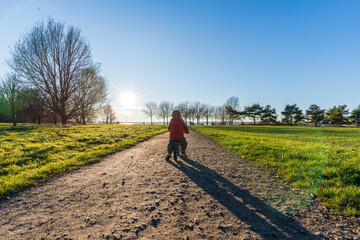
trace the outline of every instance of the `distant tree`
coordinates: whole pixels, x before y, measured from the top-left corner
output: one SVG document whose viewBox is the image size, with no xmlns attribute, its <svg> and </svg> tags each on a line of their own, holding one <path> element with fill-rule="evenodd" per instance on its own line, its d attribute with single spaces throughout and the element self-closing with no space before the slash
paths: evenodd
<svg viewBox="0 0 360 240">
<path fill-rule="evenodd" d="M 227 117 L 229 121 L 229 125 L 233 125 L 234 120 L 236 119 L 236 115 L 237 111 L 233 109 L 233 107 L 226 105 L 225 108 L 226 117 Z"/>
<path fill-rule="evenodd" d="M 227 112 L 226 111 L 226 105 L 222 105 L 224 106 L 220 106 L 216 108 L 216 114 L 220 120 L 220 124 L 223 125 L 227 124 L 226 123 Z"/>
<path fill-rule="evenodd" d="M 150 117 L 151 121 L 151 126 L 153 123 L 153 117 L 156 113 L 157 109 L 157 104 L 154 102 L 149 102 L 145 104 L 145 109 L 144 107 L 143 111 L 145 115 Z"/>
<path fill-rule="evenodd" d="M 18 78 L 16 74 L 8 74 L 2 82 L 2 84 L 0 87 L 0 112 L 4 115 L 10 117 L 12 120 L 13 126 L 16 126 L 17 124 L 18 113 L 26 107 L 31 97 L 28 90 L 24 88 Z"/>
<path fill-rule="evenodd" d="M 226 116 L 231 116 L 233 120 L 240 120 L 242 124 L 243 123 L 242 119 L 246 117 L 246 115 L 245 111 L 239 111 L 235 110 L 230 106 L 225 106 Z"/>
<path fill-rule="evenodd" d="M 165 104 L 166 116 L 167 124 L 169 124 L 169 117 L 171 117 L 172 112 L 174 109 L 174 104 L 170 102 L 166 101 Z"/>
<path fill-rule="evenodd" d="M 284 117 L 282 121 L 287 124 L 293 125 L 295 123 L 299 123 L 303 118 L 302 111 L 298 108 L 296 104 L 291 105 L 287 104 L 283 112 L 281 112 L 281 113 Z"/>
<path fill-rule="evenodd" d="M 177 105 L 175 108 L 180 111 L 183 118 L 186 124 L 189 117 L 189 104 L 186 100 L 186 102 L 183 102 Z"/>
<path fill-rule="evenodd" d="M 304 123 L 304 121 L 306 118 L 301 109 L 299 109 L 296 113 L 294 118 L 294 122 L 295 124 L 299 124 Z"/>
<path fill-rule="evenodd" d="M 165 102 L 161 102 L 158 106 L 157 111 L 157 113 L 156 113 L 158 117 L 163 119 L 163 123 L 165 126 L 166 122 L 166 115 L 167 115 L 166 111 Z"/>
<path fill-rule="evenodd" d="M 200 120 L 202 116 L 203 118 L 205 107 L 207 107 L 203 104 L 199 102 L 194 102 L 193 107 L 194 111 L 194 115 L 197 121 L 197 125 L 198 125 L 200 124 Z"/>
<path fill-rule="evenodd" d="M 239 99 L 238 97 L 233 97 L 235 96 L 231 97 L 226 101 L 225 106 L 227 106 L 231 107 L 231 109 L 235 111 L 239 111 L 240 106 Z M 230 115 L 228 115 L 229 120 L 229 124 L 232 125 L 233 125 L 233 122 L 236 116 L 235 115 L 231 115 L 235 112 L 231 111 L 226 112 Z"/>
<path fill-rule="evenodd" d="M 55 114 L 60 115 L 62 124 L 66 125 L 68 119 L 77 111 L 79 106 L 74 98 L 79 88 L 83 86 L 86 79 L 83 78 L 83 73 L 85 69 L 93 67 L 90 47 L 85 38 L 81 36 L 81 30 L 72 26 L 68 27 L 66 31 L 63 23 L 56 23 L 53 19 L 49 18 L 46 24 L 43 22 L 39 22 L 25 35 L 23 39 L 17 42 L 12 52 L 12 58 L 8 63 L 11 68 L 33 87 L 41 90 L 42 97 Z"/>
<path fill-rule="evenodd" d="M 256 124 L 256 120 L 261 118 L 262 113 L 263 109 L 258 103 L 256 103 L 251 106 L 247 107 L 245 107 L 244 111 L 247 117 L 249 117 L 253 119 L 253 124 Z"/>
<path fill-rule="evenodd" d="M 195 118 L 196 110 L 194 104 L 190 104 L 188 108 L 188 113 L 190 124 L 195 122 L 195 120 L 196 116 Z"/>
<path fill-rule="evenodd" d="M 97 114 L 101 107 L 105 102 L 107 98 L 107 88 L 106 81 L 104 77 L 98 75 L 98 68 L 88 68 L 83 71 L 82 76 L 84 83 L 80 86 L 78 88 L 73 99 L 74 103 L 77 107 L 77 111 L 74 110 L 73 115 L 78 117 L 78 123 L 85 124 L 93 119 L 95 119 Z"/>
<path fill-rule="evenodd" d="M 108 102 L 104 107 L 103 110 L 104 119 L 106 124 L 112 124 L 114 123 L 116 119 L 116 115 L 112 107 Z"/>
<path fill-rule="evenodd" d="M 219 110 L 219 106 L 215 106 L 214 109 L 214 115 L 213 113 L 214 120 L 214 124 L 216 125 L 219 123 L 217 122 L 220 117 Z"/>
<path fill-rule="evenodd" d="M 43 119 L 51 113 L 50 109 L 48 109 L 40 92 L 40 90 L 36 89 L 28 89 L 29 96 L 31 96 L 30 100 L 25 108 L 22 112 L 22 114 L 29 117 L 33 123 L 38 122 L 36 123 L 41 124 L 42 120 Z"/>
<path fill-rule="evenodd" d="M 355 124 L 356 127 L 359 121 L 360 113 L 360 104 L 357 108 L 353 109 L 353 110 L 350 115 L 349 118 L 350 121 Z"/>
<path fill-rule="evenodd" d="M 209 118 L 210 118 L 214 115 L 215 109 L 215 107 L 209 105 L 205 105 L 204 112 L 204 116 L 206 120 L 206 125 L 210 125 L 208 124 L 209 122 Z"/>
<path fill-rule="evenodd" d="M 350 114 L 349 113 L 349 110 L 347 109 L 347 105 L 340 105 L 338 106 L 334 106 L 334 107 L 329 109 L 325 114 L 326 114 L 326 116 L 325 120 L 331 124 L 340 125 L 347 122 L 346 115 Z"/>
<path fill-rule="evenodd" d="M 163 101 L 158 105 L 157 114 L 159 117 L 163 119 L 163 124 L 168 124 L 169 122 L 169 115 L 170 117 L 173 109 L 173 107 L 174 105 L 168 101 Z M 165 121 L 166 119 L 166 123 Z"/>
<path fill-rule="evenodd" d="M 325 110 L 321 109 L 318 105 L 314 104 L 312 104 L 306 111 L 306 117 L 310 122 L 315 124 L 320 122 L 324 119 L 325 115 Z"/>
<path fill-rule="evenodd" d="M 263 109 L 261 117 L 261 121 L 268 124 L 269 123 L 275 123 L 277 119 L 276 110 L 275 108 L 271 108 L 271 106 L 270 105 L 266 105 Z"/>
</svg>

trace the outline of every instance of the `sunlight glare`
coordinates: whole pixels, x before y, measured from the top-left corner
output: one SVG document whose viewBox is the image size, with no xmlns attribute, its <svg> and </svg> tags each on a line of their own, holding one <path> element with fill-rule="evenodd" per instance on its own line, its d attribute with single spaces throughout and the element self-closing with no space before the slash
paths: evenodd
<svg viewBox="0 0 360 240">
<path fill-rule="evenodd" d="M 136 96 L 134 92 L 130 91 L 125 91 L 121 93 L 121 96 L 120 101 L 122 106 L 127 107 L 134 106 L 136 102 Z"/>
</svg>

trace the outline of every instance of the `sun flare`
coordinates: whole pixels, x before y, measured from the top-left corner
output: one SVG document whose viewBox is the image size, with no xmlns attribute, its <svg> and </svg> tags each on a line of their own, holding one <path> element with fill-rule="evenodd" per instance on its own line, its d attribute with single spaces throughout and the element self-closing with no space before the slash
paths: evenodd
<svg viewBox="0 0 360 240">
<path fill-rule="evenodd" d="M 120 98 L 120 102 L 122 106 L 127 107 L 134 106 L 136 102 L 136 98 L 137 98 L 135 93 L 131 91 L 124 91 L 123 93 L 122 91 Z"/>
</svg>

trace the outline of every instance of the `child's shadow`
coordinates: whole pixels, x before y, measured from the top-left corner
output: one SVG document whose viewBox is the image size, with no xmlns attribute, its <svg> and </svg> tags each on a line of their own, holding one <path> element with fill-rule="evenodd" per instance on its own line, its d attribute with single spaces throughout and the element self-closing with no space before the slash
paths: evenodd
<svg viewBox="0 0 360 240">
<path fill-rule="evenodd" d="M 318 238 L 287 216 L 270 207 L 258 198 L 252 195 L 246 190 L 242 189 L 231 182 L 214 171 L 188 158 L 183 158 L 184 161 L 170 162 L 169 163 L 176 168 L 184 173 L 195 183 L 200 187 L 208 194 L 219 202 L 230 211 L 240 220 L 250 226 L 251 230 L 257 233 L 264 239 L 318 239 Z M 250 206 L 253 210 L 249 210 Z"/>
</svg>

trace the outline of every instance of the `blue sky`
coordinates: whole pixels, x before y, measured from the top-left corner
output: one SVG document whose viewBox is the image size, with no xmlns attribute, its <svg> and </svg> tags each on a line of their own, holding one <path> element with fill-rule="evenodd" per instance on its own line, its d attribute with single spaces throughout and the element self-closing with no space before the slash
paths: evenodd
<svg viewBox="0 0 360 240">
<path fill-rule="evenodd" d="M 347 104 L 351 110 L 360 104 L 359 94 L 360 84 L 360 27 L 359 1 L 333 1 L 329 0 L 293 1 L 289 0 L 277 1 L 257 0 L 239 1 L 189 1 L 185 0 L 163 1 L 136 0 L 118 1 L 19 0 L 0 0 L 0 77 L 4 76 L 8 69 L 4 60 L 10 58 L 10 50 L 14 45 L 37 22 L 50 16 L 57 20 L 80 28 L 92 47 L 93 59 L 102 64 L 102 75 L 108 79 L 112 104 L 116 110 L 120 121 L 147 121 L 140 109 L 148 101 L 160 102 L 166 100 L 176 104 L 183 101 L 198 101 L 214 105 L 221 105 L 231 96 L 239 96 L 241 107 L 257 103 L 264 105 L 269 104 L 277 109 L 278 115 L 287 104 L 297 103 L 303 111 L 310 105 L 315 103 L 326 109 L 338 104 Z M 121 95 L 128 91 L 134 91 L 137 97 L 134 106 L 122 106 Z"/>
</svg>

